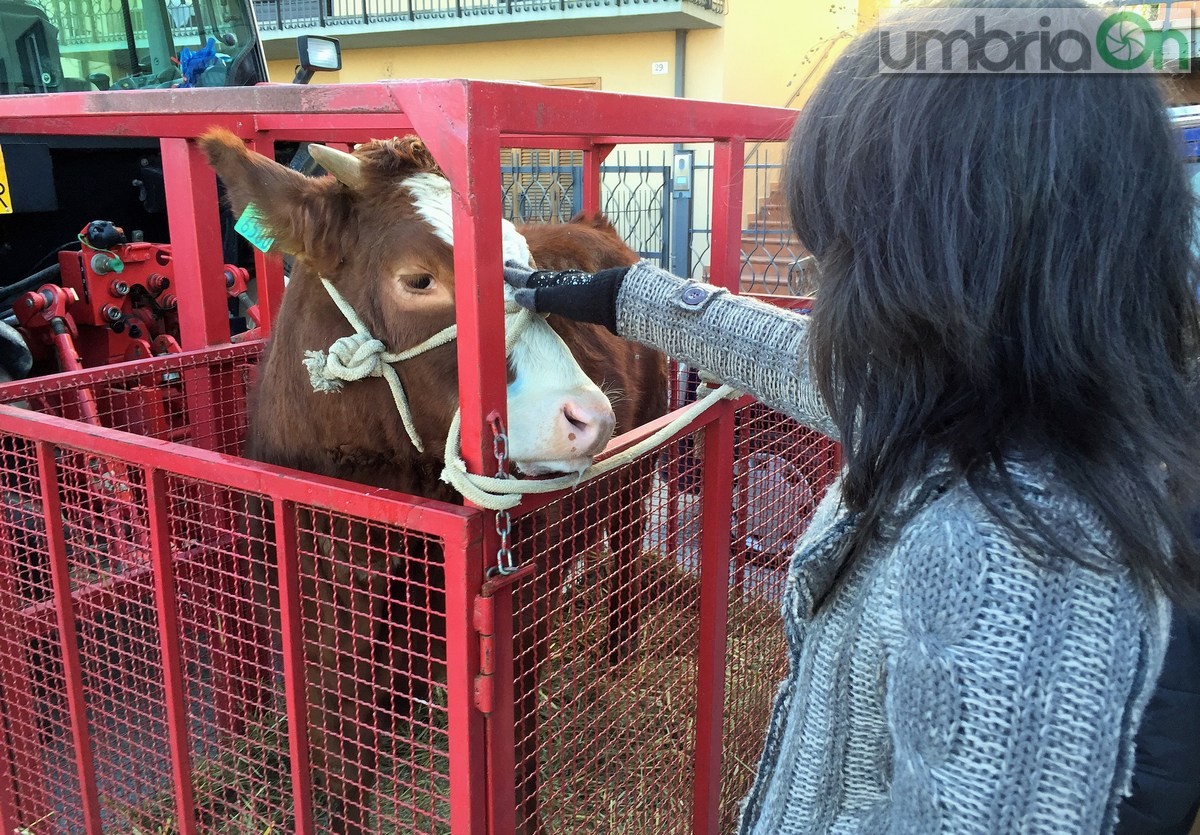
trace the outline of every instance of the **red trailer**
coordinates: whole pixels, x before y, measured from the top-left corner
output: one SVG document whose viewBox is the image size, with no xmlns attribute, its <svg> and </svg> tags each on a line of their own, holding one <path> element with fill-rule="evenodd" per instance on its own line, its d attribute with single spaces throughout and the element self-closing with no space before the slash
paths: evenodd
<svg viewBox="0 0 1200 835">
<path fill-rule="evenodd" d="M 202 277 L 221 273 L 216 181 L 192 140 L 210 126 L 224 126 L 270 157 L 274 141 L 352 142 L 413 132 L 424 139 L 453 184 L 463 455 L 473 473 L 495 473 L 489 416 L 505 409 L 500 240 L 502 147 L 571 149 L 583 153 L 586 208 L 600 205 L 600 162 L 622 143 L 712 143 L 715 151 L 711 276 L 719 284 L 738 288 L 745 143 L 785 138 L 794 111 L 462 80 L 13 97 L 4 101 L 0 133 L 155 137 L 162 146 L 183 353 L 10 384 L 0 389 L 0 824 L 4 832 L 314 832 L 334 830 L 338 799 L 325 796 L 309 765 L 303 597 L 313 585 L 298 573 L 298 552 L 339 538 L 388 543 L 386 559 L 421 559 L 420 542 L 440 543 L 446 562 L 445 627 L 425 634 L 430 656 L 399 662 L 429 679 L 429 702 L 376 739 L 372 831 L 503 835 L 530 830 L 534 817 L 514 778 L 517 756 L 533 757 L 538 771 L 537 818 L 551 832 L 727 832 L 753 771 L 772 693 L 786 666 L 778 609 L 788 551 L 837 466 L 833 444 L 746 398 L 720 403 L 653 452 L 656 475 L 638 595 L 639 649 L 631 666 L 615 672 L 606 662 L 604 554 L 569 552 L 574 530 L 557 527 L 528 534 L 535 548 L 555 552 L 552 577 L 526 566 L 509 575 L 490 573 L 500 543 L 493 514 L 253 463 L 238 456 L 262 342 L 229 345 L 226 287 Z M 260 255 L 255 274 L 264 333 L 268 332 L 285 284 L 279 261 Z M 278 564 L 279 589 L 255 588 L 246 560 L 265 553 Z M 615 439 L 609 455 L 652 433 L 653 424 Z M 277 601 L 278 621 L 255 617 L 255 600 Z M 561 500 L 554 495 L 525 501 L 514 518 Z M 517 611 L 536 599 L 542 613 L 532 624 Z M 514 657 L 513 647 L 532 643 L 536 658 Z M 513 639 L 521 625 L 536 630 L 532 642 Z M 516 727 L 536 727 L 533 739 L 514 739 Z M 432 659 L 444 644 L 444 676 Z M 412 595 L 389 605 L 422 607 Z"/>
</svg>

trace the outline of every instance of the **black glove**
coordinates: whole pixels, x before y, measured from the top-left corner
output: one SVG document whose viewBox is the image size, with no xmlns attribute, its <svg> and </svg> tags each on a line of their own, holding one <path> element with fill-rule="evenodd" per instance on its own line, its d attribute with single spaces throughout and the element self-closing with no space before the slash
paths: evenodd
<svg viewBox="0 0 1200 835">
<path fill-rule="evenodd" d="M 630 267 L 622 267 L 606 269 L 593 274 L 579 271 L 534 271 L 519 262 L 510 261 L 505 264 L 504 281 L 515 289 L 514 296 L 518 304 L 534 312 L 556 314 L 573 320 L 601 325 L 616 334 L 616 298 L 622 282 Z"/>
</svg>

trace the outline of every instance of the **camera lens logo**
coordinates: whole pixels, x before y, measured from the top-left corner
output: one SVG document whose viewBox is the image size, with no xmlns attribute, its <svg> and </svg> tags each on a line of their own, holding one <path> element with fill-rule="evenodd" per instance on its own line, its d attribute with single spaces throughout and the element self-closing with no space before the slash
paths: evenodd
<svg viewBox="0 0 1200 835">
<path fill-rule="evenodd" d="M 1115 69 L 1126 70 L 1133 70 L 1142 66 L 1151 55 L 1157 45 L 1153 41 L 1156 34 L 1145 18 L 1134 12 L 1120 12 L 1107 17 L 1099 28 L 1096 46 L 1103 60 Z"/>
</svg>

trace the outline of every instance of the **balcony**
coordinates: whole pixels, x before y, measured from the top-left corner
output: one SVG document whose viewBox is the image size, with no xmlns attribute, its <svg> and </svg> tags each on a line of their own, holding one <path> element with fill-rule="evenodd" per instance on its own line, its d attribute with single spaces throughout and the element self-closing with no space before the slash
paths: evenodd
<svg viewBox="0 0 1200 835">
<path fill-rule="evenodd" d="M 305 31 L 339 37 L 346 48 L 448 44 L 520 39 L 695 29 L 720 27 L 727 0 L 253 0 L 260 34 L 268 59 L 294 57 L 294 36 Z"/>
</svg>

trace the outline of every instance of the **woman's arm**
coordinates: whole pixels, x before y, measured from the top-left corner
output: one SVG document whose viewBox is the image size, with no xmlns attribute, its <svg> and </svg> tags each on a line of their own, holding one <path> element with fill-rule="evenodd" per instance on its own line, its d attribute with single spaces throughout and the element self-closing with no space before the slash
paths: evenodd
<svg viewBox="0 0 1200 835">
<path fill-rule="evenodd" d="M 737 296 L 711 286 L 689 282 L 642 262 L 629 270 L 616 295 L 616 330 L 619 335 L 660 349 L 668 355 L 749 394 L 817 431 L 836 438 L 836 429 L 811 377 L 807 349 L 808 319 L 797 313 Z"/>
<path fill-rule="evenodd" d="M 602 325 L 617 335 L 646 344 L 741 390 L 818 431 L 836 438 L 836 430 L 811 377 L 807 348 L 808 320 L 795 313 L 738 297 L 713 286 L 686 281 L 646 263 L 588 273 L 573 271 L 538 271 L 511 261 L 503 273 L 511 300 L 530 310 Z"/>
</svg>

